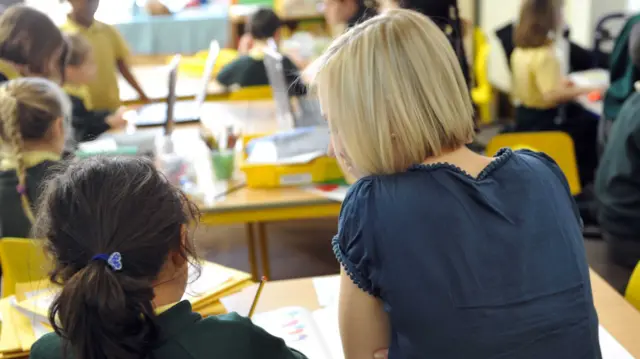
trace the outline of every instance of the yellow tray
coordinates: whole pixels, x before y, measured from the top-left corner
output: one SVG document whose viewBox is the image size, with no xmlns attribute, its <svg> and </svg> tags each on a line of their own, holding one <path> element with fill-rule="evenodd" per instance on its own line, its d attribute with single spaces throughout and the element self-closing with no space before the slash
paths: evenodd
<svg viewBox="0 0 640 359">
<path fill-rule="evenodd" d="M 316 183 L 320 183 L 342 179 L 344 176 L 335 158 L 324 156 L 304 164 L 279 165 L 249 164 L 245 162 L 246 158 L 246 152 L 243 152 L 239 165 L 240 170 L 245 173 L 247 186 L 253 188 L 268 188 L 305 185 Z M 243 136 L 243 145 L 252 139 L 265 136 L 267 134 L 259 134 L 255 135 L 247 135 Z"/>
<path fill-rule="evenodd" d="M 183 57 L 178 68 L 180 75 L 191 77 L 201 77 L 204 71 L 205 64 L 208 53 L 208 51 L 202 51 L 190 56 Z M 216 61 L 212 75 L 213 79 L 221 69 L 236 58 L 238 54 L 236 50 L 224 48 L 220 50 L 220 53 Z"/>
</svg>

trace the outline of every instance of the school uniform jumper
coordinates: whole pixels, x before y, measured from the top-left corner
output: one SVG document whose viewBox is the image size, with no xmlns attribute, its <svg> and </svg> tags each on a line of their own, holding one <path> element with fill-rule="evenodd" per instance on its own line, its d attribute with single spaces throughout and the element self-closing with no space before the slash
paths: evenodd
<svg viewBox="0 0 640 359">
<path fill-rule="evenodd" d="M 334 252 L 351 279 L 364 291 L 380 299 L 390 320 L 390 359 L 464 359 L 507 358 L 530 359 L 600 359 L 597 316 L 593 301 L 579 215 L 562 172 L 552 159 L 540 153 L 502 149 L 493 162 L 475 178 L 452 164 L 415 165 L 401 174 L 363 177 L 351 187 L 341 208 L 338 233 L 333 240 Z"/>
<path fill-rule="evenodd" d="M 640 93 L 633 93 L 618 113 L 617 118 L 613 123 L 600 163 L 596 176 L 595 187 L 598 212 L 598 220 L 609 248 L 609 253 L 616 262 L 631 268 L 635 267 L 640 259 L 640 115 Z"/>
<path fill-rule="evenodd" d="M 253 50 L 249 54 L 240 56 L 222 68 L 217 76 L 217 81 L 221 84 L 227 87 L 235 85 L 240 87 L 267 86 L 270 84 L 266 71 L 264 63 L 264 52 L 257 50 Z M 282 62 L 284 75 L 289 86 L 289 96 L 302 96 L 306 94 L 306 87 L 299 79 L 300 74 L 298 68 L 288 57 L 284 56 Z"/>
<path fill-rule="evenodd" d="M 82 142 L 94 140 L 99 136 L 110 129 L 109 125 L 106 121 L 107 117 L 111 115 L 111 111 L 105 110 L 94 110 L 92 102 L 86 86 L 77 86 L 65 85 L 64 88 L 70 99 L 72 104 L 72 125 L 74 133 L 74 139 L 78 142 Z"/>
<path fill-rule="evenodd" d="M 304 355 L 287 347 L 282 339 L 274 337 L 262 329 L 252 324 L 250 320 L 234 313 L 218 316 L 203 318 L 197 313 L 192 312 L 191 304 L 187 301 L 182 301 L 156 317 L 160 330 L 160 336 L 154 346 L 153 355 L 154 359 L 201 359 L 220 358 L 249 359 L 305 359 Z M 53 333 L 44 336 L 33 345 L 30 355 L 30 359 L 63 359 L 62 343 L 60 337 Z"/>
<path fill-rule="evenodd" d="M 20 196 L 17 190 L 18 180 L 15 170 L 15 165 L 5 158 L 0 163 L 0 238 L 7 237 L 11 237 L 26 238 L 30 237 L 31 223 L 24 213 Z M 24 159 L 27 166 L 26 174 L 27 192 L 27 197 L 32 205 L 37 201 L 40 195 L 43 181 L 49 173 L 51 168 L 60 160 L 60 156 L 52 153 L 44 152 L 29 152 L 24 154 Z"/>
</svg>

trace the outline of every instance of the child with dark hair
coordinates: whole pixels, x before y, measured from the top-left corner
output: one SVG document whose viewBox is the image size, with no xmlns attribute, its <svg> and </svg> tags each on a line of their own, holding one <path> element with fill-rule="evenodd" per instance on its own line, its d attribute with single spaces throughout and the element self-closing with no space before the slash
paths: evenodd
<svg viewBox="0 0 640 359">
<path fill-rule="evenodd" d="M 122 117 L 127 108 L 123 107 L 114 112 L 106 110 L 95 110 L 87 85 L 95 79 L 96 67 L 92 46 L 84 36 L 77 33 L 68 35 L 70 46 L 70 54 L 65 72 L 66 82 L 64 88 L 70 98 L 73 105 L 73 117 L 72 122 L 75 140 L 79 142 L 93 140 L 98 136 L 111 129 L 124 128 L 128 122 Z"/>
<path fill-rule="evenodd" d="M 27 76 L 45 77 L 59 83 L 63 81 L 65 64 L 68 48 L 64 36 L 47 15 L 28 6 L 14 5 L 5 10 L 0 17 L 0 82 Z"/>
<path fill-rule="evenodd" d="M 71 106 L 65 93 L 53 82 L 40 78 L 22 78 L 6 82 L 0 88 L 0 203 L 0 237 L 28 237 L 33 219 L 32 204 L 39 198 L 40 188 L 49 169 L 60 159 L 64 149 L 65 139 L 65 123 L 71 112 Z"/>
<path fill-rule="evenodd" d="M 222 68 L 217 77 L 217 81 L 221 84 L 228 87 L 234 85 L 241 87 L 258 86 L 270 85 L 264 64 L 264 49 L 268 47 L 268 39 L 272 38 L 277 43 L 279 39 L 279 30 L 282 24 L 280 19 L 274 11 L 270 9 L 263 8 L 258 10 L 250 16 L 246 29 L 249 37 L 246 41 L 247 53 L 243 54 L 233 61 Z M 306 93 L 306 87 L 299 80 L 299 71 L 296 66 L 288 57 L 283 56 L 283 68 L 288 85 L 293 85 L 290 90 L 291 95 L 302 95 Z"/>
<path fill-rule="evenodd" d="M 197 267 L 195 250 L 189 228 L 198 218 L 198 210 L 183 193 L 170 184 L 149 160 L 137 157 L 96 157 L 74 163 L 50 180 L 44 190 L 34 230 L 35 235 L 44 239 L 55 264 L 50 279 L 63 287 L 50 310 L 50 322 L 56 332 L 40 338 L 31 348 L 30 359 L 74 358 L 79 359 L 174 359 L 178 358 L 303 359 L 303 355 L 287 347 L 282 340 L 253 325 L 250 319 L 241 317 L 234 313 L 205 319 L 193 312 L 189 301 L 181 301 L 189 278 L 189 267 Z"/>
</svg>

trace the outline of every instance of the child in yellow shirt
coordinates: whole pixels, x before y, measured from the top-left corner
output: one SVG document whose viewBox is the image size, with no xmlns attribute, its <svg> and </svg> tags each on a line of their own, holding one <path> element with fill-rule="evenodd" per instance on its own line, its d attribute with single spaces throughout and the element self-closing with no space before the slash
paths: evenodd
<svg viewBox="0 0 640 359">
<path fill-rule="evenodd" d="M 127 108 L 121 106 L 117 111 L 113 112 L 106 110 L 94 110 L 93 101 L 89 93 L 87 85 L 95 79 L 96 71 L 95 59 L 92 46 L 85 37 L 77 33 L 69 36 L 70 52 L 66 69 L 64 90 L 68 94 L 73 106 L 72 125 L 75 139 L 80 142 L 92 140 L 103 133 L 111 129 L 124 128 L 128 122 L 122 117 Z"/>
<path fill-rule="evenodd" d="M 148 98 L 133 75 L 127 62 L 129 51 L 125 41 L 116 29 L 112 26 L 93 19 L 100 0 L 69 0 L 73 10 L 69 15 L 66 22 L 62 27 L 63 31 L 82 34 L 91 44 L 95 52 L 94 57 L 96 61 L 96 77 L 88 86 L 90 96 L 95 110 L 103 110 L 116 111 L 120 106 L 120 96 L 116 70 L 118 70 L 127 81 L 138 93 L 142 101 L 147 102 Z"/>
</svg>

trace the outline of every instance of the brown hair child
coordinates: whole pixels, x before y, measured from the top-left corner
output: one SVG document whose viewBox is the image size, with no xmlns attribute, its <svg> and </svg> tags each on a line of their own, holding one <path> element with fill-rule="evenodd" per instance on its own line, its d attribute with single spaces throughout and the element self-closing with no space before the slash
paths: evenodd
<svg viewBox="0 0 640 359">
<path fill-rule="evenodd" d="M 21 5 L 14 5 L 5 10 L 0 16 L 0 82 L 2 82 L 24 76 L 37 76 L 47 78 L 59 83 L 63 81 L 65 63 L 68 49 L 64 36 L 47 15 L 30 7 Z"/>
</svg>

